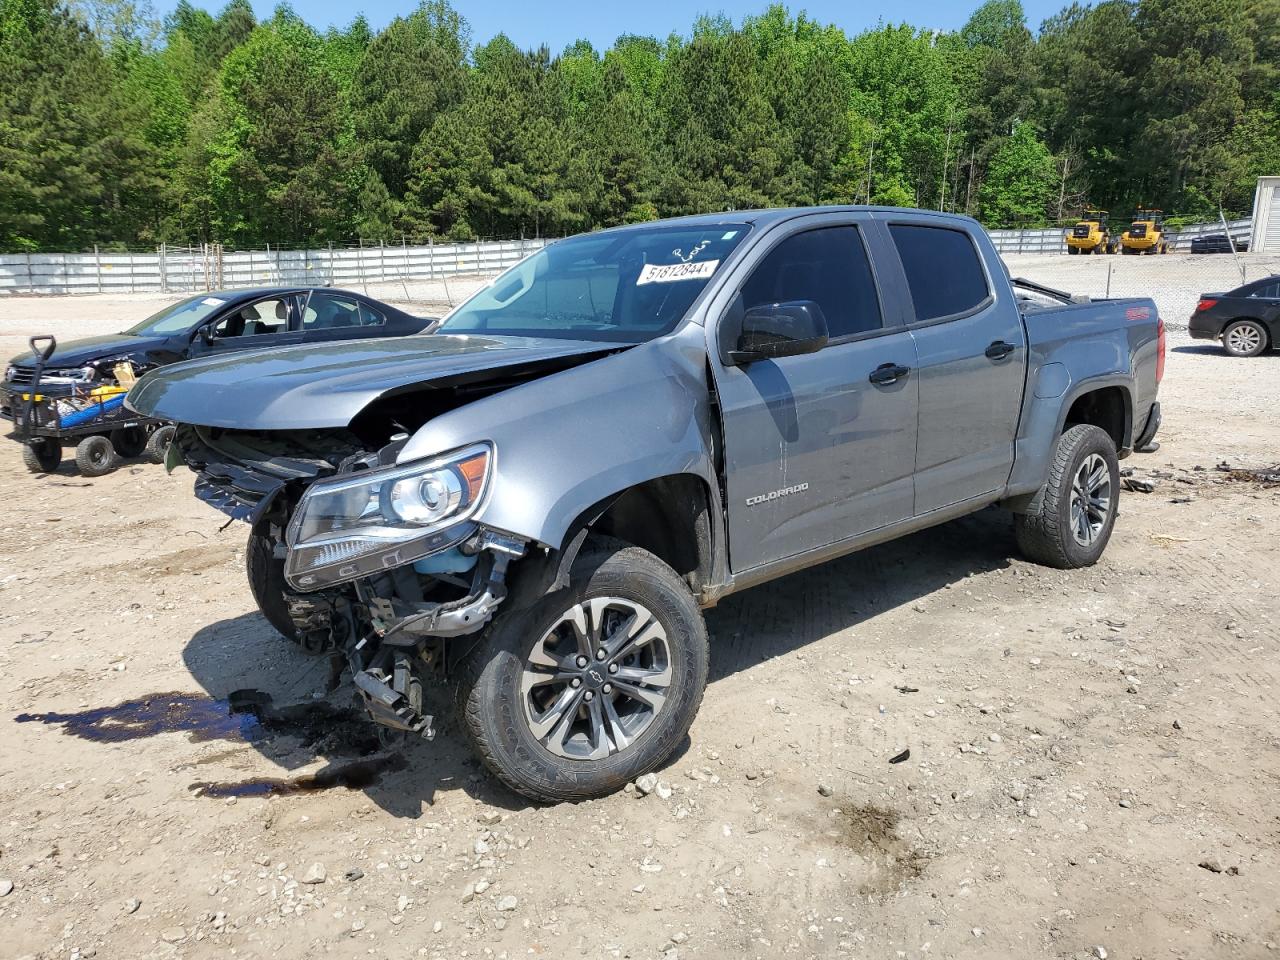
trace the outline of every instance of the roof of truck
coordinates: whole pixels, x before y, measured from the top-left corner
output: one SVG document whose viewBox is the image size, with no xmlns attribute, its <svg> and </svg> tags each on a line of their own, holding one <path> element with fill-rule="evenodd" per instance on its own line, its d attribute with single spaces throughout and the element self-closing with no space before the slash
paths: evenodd
<svg viewBox="0 0 1280 960">
<path fill-rule="evenodd" d="M 747 223 L 757 225 L 767 225 L 807 215 L 849 212 L 865 213 L 922 215 L 972 223 L 977 222 L 965 215 L 924 209 L 866 205 L 825 205 L 821 206 L 735 210 L 675 217 L 609 228 L 611 232 L 651 227 L 656 224 L 707 225 L 735 223 Z"/>
</svg>

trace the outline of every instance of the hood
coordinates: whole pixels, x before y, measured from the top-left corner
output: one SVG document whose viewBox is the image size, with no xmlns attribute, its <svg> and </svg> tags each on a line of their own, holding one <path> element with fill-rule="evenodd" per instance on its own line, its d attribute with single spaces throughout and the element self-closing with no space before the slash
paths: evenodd
<svg viewBox="0 0 1280 960">
<path fill-rule="evenodd" d="M 244 352 L 204 358 L 163 367 L 145 375 L 127 397 L 127 406 L 144 415 L 175 422 L 247 430 L 305 429 L 347 426 L 359 412 L 378 397 L 465 375 L 567 357 L 617 351 L 623 344 L 525 337 L 496 337 L 435 334 L 391 339 L 346 341 Z"/>
<path fill-rule="evenodd" d="M 126 334 L 112 334 L 63 342 L 58 342 L 56 350 L 46 364 L 46 368 L 63 368 L 80 367 L 92 362 L 139 351 L 143 351 L 159 347 L 168 342 L 166 337 L 144 337 Z M 20 367 L 34 367 L 36 361 L 33 353 L 29 350 L 12 358 L 10 363 Z"/>
</svg>

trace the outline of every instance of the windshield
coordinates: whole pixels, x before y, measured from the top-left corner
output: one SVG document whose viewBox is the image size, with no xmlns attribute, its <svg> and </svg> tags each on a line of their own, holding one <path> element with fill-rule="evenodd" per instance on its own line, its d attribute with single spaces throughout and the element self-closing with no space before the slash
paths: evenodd
<svg viewBox="0 0 1280 960">
<path fill-rule="evenodd" d="M 576 237 L 557 242 L 518 264 L 452 312 L 438 332 L 530 336 L 630 343 L 646 341 L 673 330 L 716 271 L 746 234 L 750 226 L 738 222 L 709 225 L 655 227 Z"/>
<path fill-rule="evenodd" d="M 187 331 L 208 317 L 228 301 L 217 296 L 199 295 L 170 306 L 154 314 L 135 326 L 124 331 L 127 334 L 143 336 L 165 336 Z"/>
</svg>

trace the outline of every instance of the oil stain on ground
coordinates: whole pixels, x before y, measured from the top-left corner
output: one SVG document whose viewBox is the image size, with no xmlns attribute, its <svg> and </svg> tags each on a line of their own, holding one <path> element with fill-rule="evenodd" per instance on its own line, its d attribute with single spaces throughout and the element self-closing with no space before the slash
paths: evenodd
<svg viewBox="0 0 1280 960">
<path fill-rule="evenodd" d="M 330 766 L 312 775 L 295 778 L 258 778 L 238 783 L 197 783 L 190 786 L 200 796 L 220 797 L 295 794 L 337 787 L 359 788 L 371 785 L 386 772 L 402 768 L 404 761 L 398 755 L 382 753 L 376 727 L 358 709 L 338 707 L 324 700 L 276 707 L 268 694 L 254 690 L 242 690 L 220 699 L 194 693 L 170 692 L 151 694 L 112 705 L 67 713 L 24 713 L 14 717 L 17 723 L 41 723 L 60 727 L 64 734 L 99 743 L 121 743 L 169 733 L 184 733 L 194 743 L 222 740 L 260 745 L 282 736 L 296 740 L 300 748 L 334 758 Z"/>
<path fill-rule="evenodd" d="M 140 739 L 171 732 L 186 733 L 192 742 L 204 742 L 220 739 L 241 740 L 252 743 L 266 739 L 270 735 L 261 722 L 252 697 L 237 700 L 235 694 L 224 700 L 197 694 L 169 692 L 152 694 L 111 705 L 67 713 L 24 713 L 14 717 L 17 723 L 40 723 L 60 726 L 65 734 L 96 742 L 114 743 Z"/>
</svg>

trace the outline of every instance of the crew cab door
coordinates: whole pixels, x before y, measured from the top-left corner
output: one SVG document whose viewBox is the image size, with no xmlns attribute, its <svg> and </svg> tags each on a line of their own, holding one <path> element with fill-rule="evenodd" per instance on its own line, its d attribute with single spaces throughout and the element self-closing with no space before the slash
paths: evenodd
<svg viewBox="0 0 1280 960">
<path fill-rule="evenodd" d="M 313 290 L 303 297 L 300 326 L 304 342 L 324 342 L 382 336 L 387 323 L 385 315 L 356 297 L 344 294 L 320 290 Z"/>
<path fill-rule="evenodd" d="M 1006 486 L 1013 464 L 1015 439 L 1026 377 L 1027 350 L 1021 314 L 1003 277 L 998 285 L 988 272 L 974 236 L 961 226 L 918 219 L 888 223 L 888 231 L 902 269 L 911 305 L 908 325 L 915 344 L 918 370 L 919 420 L 915 469 L 915 516 L 924 516 L 936 510 L 997 491 Z M 999 270 L 997 255 L 983 236 L 987 260 Z"/>
<path fill-rule="evenodd" d="M 302 335 L 296 328 L 296 297 L 291 294 L 275 294 L 247 304 L 242 304 L 214 321 L 208 328 L 212 333 L 212 342 L 206 341 L 204 330 L 197 331 L 192 340 L 190 351 L 193 357 L 238 350 L 255 349 L 299 343 Z"/>
<path fill-rule="evenodd" d="M 896 311 L 884 309 L 867 247 L 869 222 L 843 214 L 802 218 L 777 230 L 747 255 L 712 308 L 712 365 L 722 422 L 730 563 L 735 573 L 797 555 L 911 516 L 917 411 L 914 345 Z M 825 318 L 831 339 L 815 353 L 736 364 L 727 361 L 746 310 L 763 305 L 797 301 L 815 302 Z"/>
</svg>

